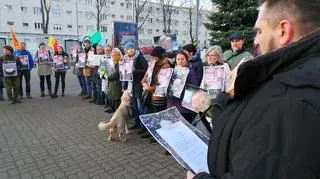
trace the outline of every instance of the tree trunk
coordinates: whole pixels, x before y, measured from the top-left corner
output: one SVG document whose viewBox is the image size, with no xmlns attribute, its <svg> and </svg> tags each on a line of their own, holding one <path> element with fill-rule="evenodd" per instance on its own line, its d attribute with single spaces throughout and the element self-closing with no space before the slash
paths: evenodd
<svg viewBox="0 0 320 179">
<path fill-rule="evenodd" d="M 195 42 L 194 41 L 193 36 L 192 21 L 192 9 L 190 6 L 189 11 L 189 23 L 190 27 L 189 28 L 189 32 L 191 43 Z"/>
</svg>

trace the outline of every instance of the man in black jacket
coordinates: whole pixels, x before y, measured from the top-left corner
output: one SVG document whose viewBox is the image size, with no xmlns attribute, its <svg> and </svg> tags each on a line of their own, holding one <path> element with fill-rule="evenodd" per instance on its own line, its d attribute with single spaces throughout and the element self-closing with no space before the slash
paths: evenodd
<svg viewBox="0 0 320 179">
<path fill-rule="evenodd" d="M 210 174 L 201 172 L 193 176 L 188 171 L 188 178 L 241 179 L 290 179 L 294 178 L 305 179 L 311 179 L 320 178 L 320 95 L 320 20 L 319 1 L 313 0 L 260 0 L 260 11 L 255 26 L 256 33 L 255 44 L 262 55 L 239 66 L 238 74 L 235 84 L 233 100 L 229 100 L 220 116 L 213 117 L 214 128 L 208 149 L 208 165 Z"/>
</svg>

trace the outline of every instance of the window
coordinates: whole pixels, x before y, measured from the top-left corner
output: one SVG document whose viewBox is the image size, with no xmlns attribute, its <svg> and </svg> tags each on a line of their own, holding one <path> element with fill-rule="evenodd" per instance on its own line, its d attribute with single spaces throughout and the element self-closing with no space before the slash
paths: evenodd
<svg viewBox="0 0 320 179">
<path fill-rule="evenodd" d="M 85 4 L 90 5 L 92 5 L 92 0 L 85 0 Z"/>
<path fill-rule="evenodd" d="M 57 31 L 61 31 L 62 29 L 62 25 L 60 24 L 54 24 L 53 27 L 53 29 Z"/>
<path fill-rule="evenodd" d="M 126 8 L 131 8 L 132 7 L 130 3 L 127 3 L 126 6 Z"/>
<path fill-rule="evenodd" d="M 25 13 L 27 12 L 27 7 L 23 6 L 21 6 L 21 11 Z"/>
<path fill-rule="evenodd" d="M 134 20 L 133 19 L 132 16 L 127 16 L 127 20 L 130 21 Z"/>
<path fill-rule="evenodd" d="M 28 27 L 28 23 L 22 23 L 24 27 Z"/>
<path fill-rule="evenodd" d="M 100 28 L 101 32 L 107 32 L 107 26 L 106 25 L 102 25 Z"/>
<path fill-rule="evenodd" d="M 41 13 L 41 8 L 39 7 L 33 7 L 33 11 L 35 15 L 40 15 Z"/>
<path fill-rule="evenodd" d="M 153 19 L 152 18 L 148 18 L 148 22 L 151 23 L 153 22 Z"/>
<path fill-rule="evenodd" d="M 158 17 L 156 20 L 156 23 L 160 23 L 160 19 Z"/>
<path fill-rule="evenodd" d="M 187 31 L 183 31 L 183 35 L 188 35 L 188 32 Z"/>
<path fill-rule="evenodd" d="M 82 25 L 78 25 L 79 30 L 80 29 L 83 29 L 84 26 Z"/>
<path fill-rule="evenodd" d="M 179 21 L 175 20 L 174 23 L 175 26 L 178 26 L 179 25 Z"/>
<path fill-rule="evenodd" d="M 112 14 L 112 18 L 115 18 L 117 16 L 114 14 Z"/>
<path fill-rule="evenodd" d="M 12 10 L 12 5 L 5 5 L 5 7 L 4 5 L 5 9 Z"/>
<path fill-rule="evenodd" d="M 83 16 L 83 12 L 82 11 L 78 11 L 78 16 Z"/>
<path fill-rule="evenodd" d="M 73 25 L 69 24 L 68 23 L 67 28 L 72 28 L 72 26 Z"/>
<path fill-rule="evenodd" d="M 56 17 L 59 17 L 60 15 L 60 9 L 52 9 L 52 15 Z"/>
<path fill-rule="evenodd" d="M 114 5 L 115 3 L 115 1 L 111 1 L 111 4 Z"/>
<path fill-rule="evenodd" d="M 38 22 L 35 22 L 34 25 L 35 29 L 42 29 L 42 25 L 43 27 L 42 23 Z"/>
<path fill-rule="evenodd" d="M 138 16 L 138 21 L 141 22 L 144 20 L 144 17 L 140 16 L 139 18 Z"/>
<path fill-rule="evenodd" d="M 101 20 L 107 20 L 108 16 L 108 15 L 103 13 L 102 15 L 101 13 Z"/>
<path fill-rule="evenodd" d="M 86 28 L 87 31 L 93 31 L 94 30 L 94 26 L 92 25 L 87 25 Z"/>
<path fill-rule="evenodd" d="M 183 21 L 183 26 L 186 26 L 187 25 L 187 21 Z"/>
<path fill-rule="evenodd" d="M 71 10 L 67 10 L 66 13 L 69 15 L 71 15 L 72 11 Z"/>
<path fill-rule="evenodd" d="M 152 29 L 148 29 L 147 32 L 148 34 L 152 34 Z"/>
<path fill-rule="evenodd" d="M 94 16 L 93 12 L 86 11 L 85 13 L 85 17 L 88 19 L 92 19 Z"/>
<path fill-rule="evenodd" d="M 120 3 L 120 6 L 124 6 L 124 3 Z"/>
<path fill-rule="evenodd" d="M 159 31 L 159 29 L 156 29 L 157 34 Z"/>
<path fill-rule="evenodd" d="M 123 15 L 120 16 L 122 20 L 124 17 Z"/>
<path fill-rule="evenodd" d="M 7 21 L 7 25 L 14 25 L 14 22 L 12 21 Z"/>
<path fill-rule="evenodd" d="M 161 10 L 159 9 L 161 8 L 156 8 L 157 11 Z"/>
<path fill-rule="evenodd" d="M 144 28 L 140 28 L 139 33 L 144 34 Z"/>
</svg>

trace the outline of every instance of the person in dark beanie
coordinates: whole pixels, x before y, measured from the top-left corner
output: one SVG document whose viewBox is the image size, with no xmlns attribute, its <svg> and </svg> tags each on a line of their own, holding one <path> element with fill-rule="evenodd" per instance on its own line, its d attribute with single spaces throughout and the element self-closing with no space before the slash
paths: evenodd
<svg viewBox="0 0 320 179">
<path fill-rule="evenodd" d="M 11 104 L 20 103 L 22 102 L 18 99 L 19 96 L 20 74 L 20 69 L 22 65 L 21 61 L 20 61 L 19 57 L 13 56 L 13 48 L 10 46 L 6 45 L 3 47 L 4 53 L 4 55 L 0 57 L 0 77 L 4 77 L 5 86 L 8 98 L 11 102 Z M 12 93 L 12 89 L 13 91 L 13 96 Z"/>
<path fill-rule="evenodd" d="M 158 80 L 158 76 L 160 72 L 161 69 L 165 69 L 170 68 L 170 64 L 168 59 L 165 55 L 165 49 L 161 47 L 157 46 L 158 47 L 155 47 L 151 53 L 151 59 L 155 61 L 155 64 L 152 72 L 148 74 L 148 70 L 145 74 L 144 77 L 141 82 L 144 91 L 151 93 L 151 110 L 147 111 L 155 113 L 166 109 L 167 107 L 167 99 L 166 97 L 154 96 L 154 93 L 157 85 L 159 81 Z M 150 135 L 149 134 L 145 134 L 141 136 L 144 137 L 150 137 Z M 150 142 L 154 143 L 155 141 L 152 137 Z M 142 130 L 138 132 L 142 134 L 143 128 Z"/>
<path fill-rule="evenodd" d="M 187 44 L 182 48 L 184 52 L 188 55 L 189 67 L 191 69 L 196 72 L 197 80 L 197 86 L 200 86 L 202 80 L 203 74 L 203 68 L 202 61 L 200 55 L 200 53 L 197 53 L 197 48 L 192 44 Z"/>
</svg>

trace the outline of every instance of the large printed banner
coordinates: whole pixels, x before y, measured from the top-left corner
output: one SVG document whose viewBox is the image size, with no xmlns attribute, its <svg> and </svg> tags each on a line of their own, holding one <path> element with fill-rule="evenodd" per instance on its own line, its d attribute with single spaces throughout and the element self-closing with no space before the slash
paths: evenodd
<svg viewBox="0 0 320 179">
<path fill-rule="evenodd" d="M 123 46 L 128 42 L 132 42 L 136 44 L 139 42 L 136 42 L 138 32 L 137 31 L 137 25 L 136 23 L 118 22 L 113 22 L 113 35 L 114 33 L 113 40 L 113 45 L 114 47 Z"/>
</svg>

